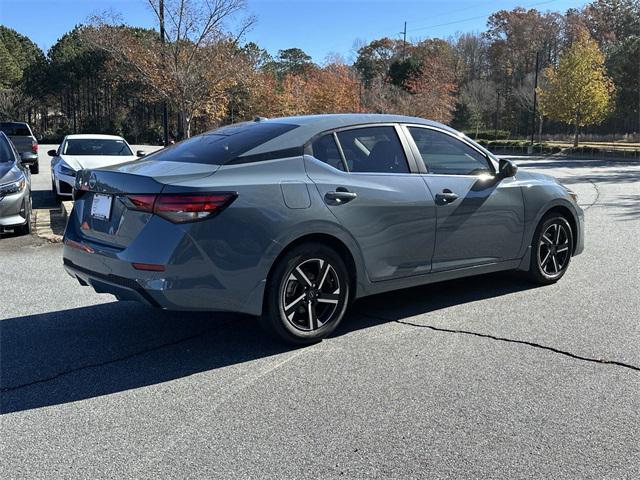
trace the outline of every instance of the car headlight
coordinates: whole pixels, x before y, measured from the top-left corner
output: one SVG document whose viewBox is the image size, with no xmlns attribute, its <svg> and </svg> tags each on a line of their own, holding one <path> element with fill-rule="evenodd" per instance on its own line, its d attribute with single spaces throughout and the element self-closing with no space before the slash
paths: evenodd
<svg viewBox="0 0 640 480">
<path fill-rule="evenodd" d="M 3 196 L 20 192 L 24 190 L 26 186 L 26 179 L 24 175 L 16 181 L 0 185 L 0 196 Z"/>
<path fill-rule="evenodd" d="M 59 172 L 63 175 L 75 177 L 76 175 L 76 171 L 74 170 L 65 163 L 61 162 L 59 166 Z"/>
</svg>

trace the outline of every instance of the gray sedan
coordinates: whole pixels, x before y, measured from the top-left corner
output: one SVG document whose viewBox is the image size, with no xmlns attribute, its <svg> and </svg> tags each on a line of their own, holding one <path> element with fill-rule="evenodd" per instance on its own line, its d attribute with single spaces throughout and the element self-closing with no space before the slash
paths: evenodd
<svg viewBox="0 0 640 480">
<path fill-rule="evenodd" d="M 21 234 L 31 233 L 31 213 L 32 209 L 31 194 L 31 179 L 29 167 L 34 161 L 31 155 L 19 155 L 15 147 L 2 131 L 0 134 L 0 233 L 6 230 L 12 230 Z"/>
<path fill-rule="evenodd" d="M 583 252 L 583 215 L 574 193 L 549 176 L 517 171 L 516 165 L 496 157 L 457 131 L 432 121 L 404 116 L 351 114 L 262 119 L 220 128 L 159 151 L 140 160 L 116 166 L 78 172 L 75 188 L 75 204 L 64 238 L 64 266 L 82 284 L 124 300 L 137 300 L 159 308 L 175 310 L 236 311 L 259 316 L 263 325 L 285 341 L 302 344 L 319 341 L 337 328 L 351 300 L 378 293 L 448 279 L 504 270 L 520 270 L 541 285 L 556 282 L 566 273 L 572 256 Z"/>
</svg>

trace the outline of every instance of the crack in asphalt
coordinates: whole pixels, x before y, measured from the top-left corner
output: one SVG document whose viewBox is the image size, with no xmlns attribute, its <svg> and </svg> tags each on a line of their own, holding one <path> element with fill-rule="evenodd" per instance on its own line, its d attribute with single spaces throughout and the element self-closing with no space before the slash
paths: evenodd
<svg viewBox="0 0 640 480">
<path fill-rule="evenodd" d="M 631 370 L 640 372 L 640 367 L 620 361 L 589 357 L 576 354 L 556 348 L 525 340 L 512 339 L 489 334 L 464 330 L 447 328 L 424 324 L 419 324 L 402 320 L 397 320 L 359 312 L 359 314 L 373 319 L 419 328 L 424 328 L 443 333 L 452 333 L 473 336 L 508 343 L 525 345 L 582 361 L 623 367 Z M 44 383 L 50 382 L 67 375 L 88 369 L 97 368 L 124 361 L 169 347 L 184 343 L 220 329 L 229 324 L 223 324 L 174 341 L 165 343 L 109 360 L 84 365 L 63 371 L 48 377 L 13 386 L 0 388 L 0 393 L 6 393 Z"/>
<path fill-rule="evenodd" d="M 581 208 L 585 211 L 589 209 L 598 203 L 600 196 L 600 190 L 597 185 L 596 182 L 590 179 L 585 177 L 585 181 L 586 179 L 594 188 L 596 192 L 596 196 L 592 203 Z"/>
<path fill-rule="evenodd" d="M 553 347 L 540 344 L 535 342 L 524 340 L 512 339 L 489 334 L 457 329 L 452 329 L 424 324 L 419 324 L 402 320 L 396 320 L 369 314 L 361 314 L 371 318 L 388 322 L 393 322 L 407 326 L 422 328 L 426 328 L 437 332 L 461 334 L 498 341 L 515 344 L 525 345 L 539 349 L 544 350 L 575 359 L 582 361 L 623 367 L 635 371 L 640 372 L 640 367 L 634 365 L 619 361 L 600 358 L 587 357 Z"/>
<path fill-rule="evenodd" d="M 6 393 L 29 387 L 35 385 L 50 382 L 67 375 L 89 369 L 97 368 L 124 361 L 169 347 L 184 343 L 220 329 L 220 325 L 216 325 L 216 328 L 212 328 L 204 330 L 196 334 L 173 341 L 165 343 L 109 360 L 88 364 L 65 370 L 45 378 L 35 380 L 18 385 L 0 388 L 0 393 Z"/>
</svg>

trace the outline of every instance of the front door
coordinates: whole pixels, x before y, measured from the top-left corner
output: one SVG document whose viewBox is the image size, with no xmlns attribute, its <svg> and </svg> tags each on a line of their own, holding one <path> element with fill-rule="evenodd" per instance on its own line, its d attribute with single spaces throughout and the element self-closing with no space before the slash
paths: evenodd
<svg viewBox="0 0 640 480">
<path fill-rule="evenodd" d="M 327 206 L 341 224 L 353 235 L 361 250 L 370 281 L 377 281 L 429 273 L 435 238 L 435 204 L 421 176 L 410 171 L 405 149 L 394 125 L 360 127 L 327 134 L 314 141 L 311 146 L 314 155 L 305 155 L 305 163 L 309 177 L 313 180 Z"/>
<path fill-rule="evenodd" d="M 435 200 L 437 220 L 437 232 L 433 260 L 433 271 L 440 271 L 517 259 L 523 240 L 524 224 L 524 206 L 521 188 L 513 178 L 497 179 L 493 164 L 485 155 L 470 144 L 446 132 L 432 128 L 409 126 L 407 129 L 429 173 L 422 175 Z"/>
</svg>

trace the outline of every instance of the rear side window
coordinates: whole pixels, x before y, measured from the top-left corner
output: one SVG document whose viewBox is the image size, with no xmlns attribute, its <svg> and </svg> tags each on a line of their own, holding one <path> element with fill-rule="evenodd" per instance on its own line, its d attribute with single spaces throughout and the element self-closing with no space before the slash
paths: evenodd
<svg viewBox="0 0 640 480">
<path fill-rule="evenodd" d="M 428 172 L 435 174 L 458 175 L 475 175 L 487 173 L 492 173 L 487 160 L 483 155 L 465 143 L 447 134 L 430 129 L 415 127 L 408 128 L 417 146 Z"/>
<path fill-rule="evenodd" d="M 349 171 L 354 172 L 387 173 L 410 173 L 404 150 L 400 142 L 394 127 L 390 126 L 380 126 L 352 129 L 338 132 L 337 135 L 345 157 Z"/>
<path fill-rule="evenodd" d="M 173 146 L 165 148 L 144 158 L 163 161 L 224 165 L 236 159 L 241 155 L 297 127 L 297 125 L 279 123 L 257 122 L 248 122 L 220 128 L 178 143 Z M 247 158 L 246 161 L 256 161 L 276 158 L 264 154 L 251 159 Z M 284 152 L 282 156 L 286 156 Z"/>
<path fill-rule="evenodd" d="M 337 169 L 344 171 L 344 164 L 334 137 L 333 134 L 326 134 L 313 142 L 312 145 L 313 156 L 317 159 Z"/>
<path fill-rule="evenodd" d="M 12 123 L 6 122 L 4 123 L 0 123 L 0 131 L 4 132 L 7 136 L 31 136 L 32 134 L 28 126 L 24 124 L 18 123 Z"/>
</svg>

